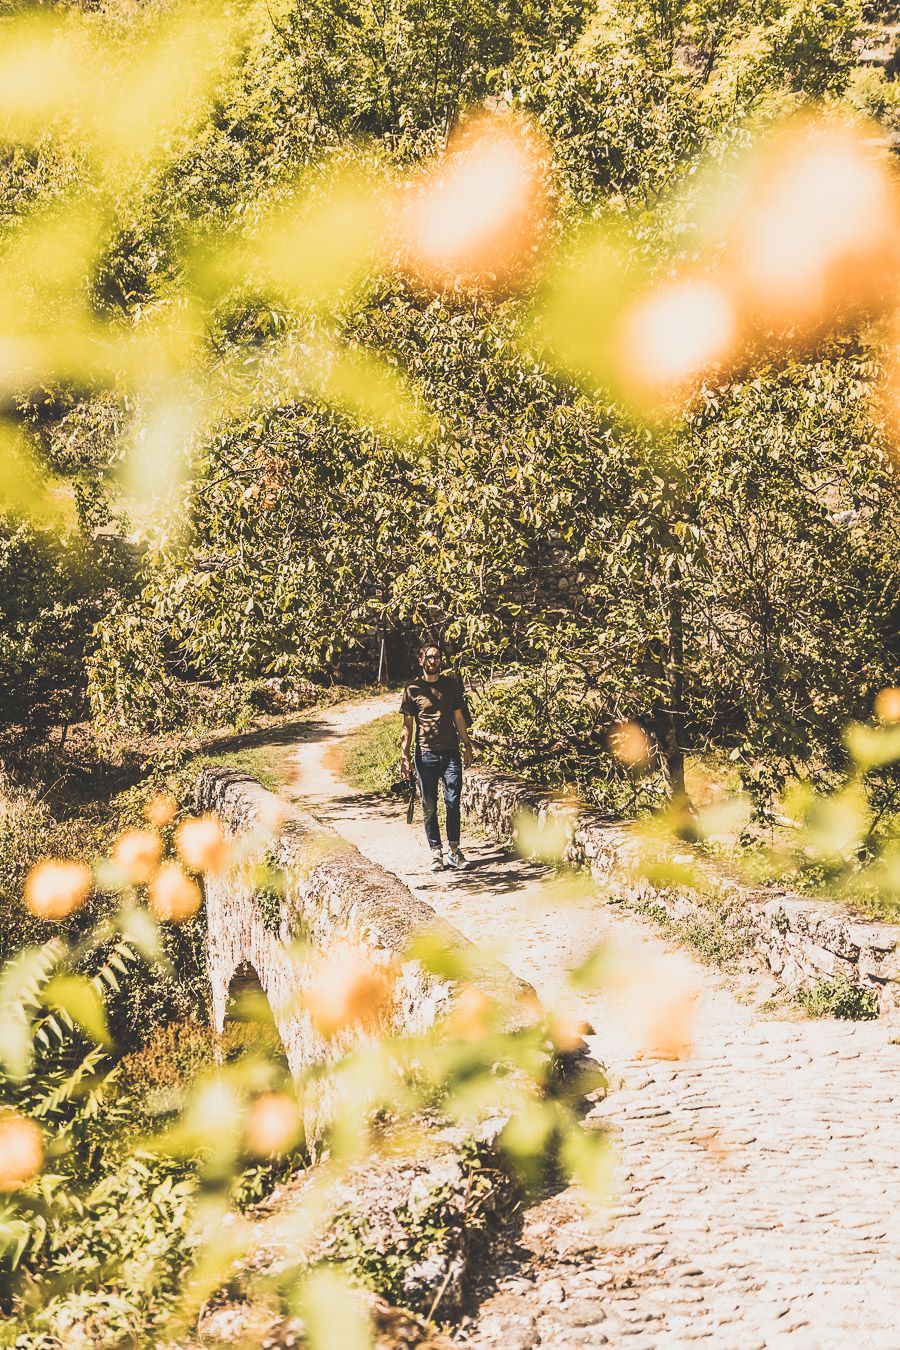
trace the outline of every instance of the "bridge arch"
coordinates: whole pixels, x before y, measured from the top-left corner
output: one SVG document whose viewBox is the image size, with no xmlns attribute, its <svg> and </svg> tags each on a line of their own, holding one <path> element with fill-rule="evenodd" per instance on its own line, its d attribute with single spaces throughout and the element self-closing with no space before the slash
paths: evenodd
<svg viewBox="0 0 900 1350">
<path fill-rule="evenodd" d="M 247 960 L 238 963 L 228 984 L 221 1034 L 224 1042 L 223 1050 L 226 1058 L 249 1050 L 264 1053 L 271 1062 L 282 1065 L 285 1071 L 289 1071 L 287 1052 L 269 998 L 253 965 Z"/>
</svg>

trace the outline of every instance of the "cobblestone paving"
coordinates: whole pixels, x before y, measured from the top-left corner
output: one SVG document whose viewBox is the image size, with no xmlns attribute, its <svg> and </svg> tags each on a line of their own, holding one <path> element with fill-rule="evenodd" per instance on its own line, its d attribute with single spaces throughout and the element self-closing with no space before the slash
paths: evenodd
<svg viewBox="0 0 900 1350">
<path fill-rule="evenodd" d="M 712 993 L 724 1021 L 706 1016 L 703 1053 L 675 1065 L 631 1060 L 615 1065 L 624 1081 L 587 1123 L 609 1125 L 621 1158 L 618 1192 L 606 1230 L 587 1217 L 573 1190 L 533 1207 L 526 1219 L 520 1251 L 463 1338 L 472 1347 L 593 1346 L 674 1347 L 704 1341 L 713 1347 L 900 1347 L 900 1168 L 896 1078 L 900 1051 L 877 1025 L 765 1022 L 740 1007 L 728 1007 L 728 994 Z"/>
<path fill-rule="evenodd" d="M 739 1001 L 719 974 L 690 963 L 699 994 L 697 1047 L 691 1058 L 674 1063 L 635 1058 L 614 1003 L 599 998 L 573 1003 L 564 976 L 595 942 L 625 936 L 651 959 L 667 948 L 653 928 L 614 907 L 593 900 L 564 915 L 542 887 L 539 871 L 475 841 L 470 872 L 458 877 L 430 877 L 425 855 L 392 806 L 353 798 L 339 787 L 325 753 L 346 727 L 337 711 L 322 743 L 300 751 L 308 778 L 297 790 L 366 854 L 387 865 L 473 939 L 494 944 L 517 973 L 533 982 L 543 1000 L 583 1015 L 598 1031 L 591 1047 L 612 1073 L 614 1088 L 585 1124 L 611 1131 L 619 1156 L 615 1197 L 605 1219 L 589 1213 L 573 1187 L 528 1210 L 519 1245 L 490 1280 L 477 1314 L 456 1337 L 469 1350 L 528 1350 L 532 1347 L 613 1346 L 645 1350 L 705 1343 L 719 1350 L 788 1346 L 793 1350 L 900 1349 L 900 1045 L 890 1044 L 896 1030 L 881 1023 L 781 1021 Z M 358 705 L 350 715 L 359 723 L 367 714 Z"/>
</svg>

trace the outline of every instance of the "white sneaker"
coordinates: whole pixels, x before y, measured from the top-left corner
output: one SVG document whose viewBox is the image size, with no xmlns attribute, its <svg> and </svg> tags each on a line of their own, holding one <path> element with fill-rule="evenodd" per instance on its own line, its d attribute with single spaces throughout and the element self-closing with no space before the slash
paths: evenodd
<svg viewBox="0 0 900 1350">
<path fill-rule="evenodd" d="M 460 869 L 466 865 L 466 859 L 458 845 L 449 849 L 446 858 L 446 863 L 449 868 Z"/>
<path fill-rule="evenodd" d="M 444 870 L 444 859 L 440 848 L 434 848 L 431 852 L 431 871 L 436 873 Z"/>
</svg>

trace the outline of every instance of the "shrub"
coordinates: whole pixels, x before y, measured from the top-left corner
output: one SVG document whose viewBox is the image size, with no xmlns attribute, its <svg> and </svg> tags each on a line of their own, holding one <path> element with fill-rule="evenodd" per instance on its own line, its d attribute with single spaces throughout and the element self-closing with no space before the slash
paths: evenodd
<svg viewBox="0 0 900 1350">
<path fill-rule="evenodd" d="M 78 815 L 62 820 L 58 819 L 37 791 L 19 786 L 0 772 L 0 961 L 6 960 L 23 947 L 43 940 L 46 930 L 43 924 L 28 913 L 22 902 L 25 879 L 32 866 L 44 857 L 90 858 L 100 851 L 104 832 L 101 821 L 96 817 Z M 84 925 L 86 920 L 81 916 L 74 923 Z"/>
<path fill-rule="evenodd" d="M 275 1030 L 255 1022 L 227 1022 L 220 1037 L 211 1025 L 192 1020 L 182 1020 L 157 1027 L 143 1047 L 123 1057 L 119 1065 L 117 1076 L 120 1093 L 132 1103 L 137 1114 L 151 1122 L 157 1117 L 175 1113 L 182 1108 L 186 1094 L 201 1073 L 223 1063 L 233 1062 L 248 1053 L 267 1055 L 276 1060 L 284 1055 Z"/>
<path fill-rule="evenodd" d="M 865 988 L 842 976 L 819 981 L 809 987 L 797 991 L 796 1001 L 810 1017 L 831 1017 L 849 1020 L 872 1020 L 878 1017 L 878 1000 L 874 990 Z"/>
</svg>

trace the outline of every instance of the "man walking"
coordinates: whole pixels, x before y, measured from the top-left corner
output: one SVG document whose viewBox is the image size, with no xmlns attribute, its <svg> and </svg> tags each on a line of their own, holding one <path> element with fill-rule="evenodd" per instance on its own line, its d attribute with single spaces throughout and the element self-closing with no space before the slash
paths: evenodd
<svg viewBox="0 0 900 1350">
<path fill-rule="evenodd" d="M 456 678 L 442 673 L 443 653 L 435 643 L 424 645 L 419 654 L 421 677 L 406 686 L 400 710 L 404 717 L 401 735 L 402 773 L 407 779 L 412 773 L 411 744 L 415 725 L 415 765 L 423 807 L 425 832 L 432 856 L 431 871 L 442 871 L 444 866 L 437 812 L 438 782 L 442 782 L 445 806 L 448 849 L 446 864 L 454 869 L 464 866 L 465 859 L 460 849 L 460 805 L 463 761 L 467 768 L 471 765 L 473 752 L 467 725 L 468 720 L 460 684 Z M 461 763 L 460 740 L 463 759 Z"/>
</svg>

